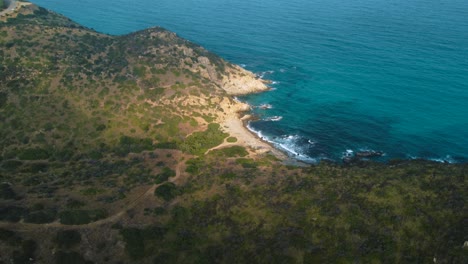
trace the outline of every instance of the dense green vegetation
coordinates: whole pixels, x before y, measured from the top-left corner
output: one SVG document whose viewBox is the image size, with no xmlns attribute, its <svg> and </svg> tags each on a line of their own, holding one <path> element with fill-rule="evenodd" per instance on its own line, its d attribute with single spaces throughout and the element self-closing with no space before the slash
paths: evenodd
<svg viewBox="0 0 468 264">
<path fill-rule="evenodd" d="M 223 132 L 218 122 L 223 113 L 219 106 L 222 99 L 230 100 L 220 86 L 219 79 L 225 74 L 233 74 L 232 66 L 215 55 L 161 28 L 155 28 L 122 36 L 107 36 L 85 28 L 64 17 L 30 5 L 15 18 L 0 25 L 0 263 L 62 263 L 434 263 L 468 263 L 466 205 L 468 164 L 445 164 L 426 161 L 392 161 L 388 165 L 362 161 L 345 165 L 326 163 L 302 167 L 285 165 L 269 153 L 260 154 L 237 143 L 237 139 Z"/>
<path fill-rule="evenodd" d="M 153 260 L 167 258 L 178 263 L 349 263 L 357 260 L 364 263 L 424 263 L 432 261 L 434 257 L 443 263 L 462 263 L 468 253 L 462 247 L 465 239 L 463 211 L 467 208 L 460 195 L 466 187 L 466 166 L 437 164 L 424 161 L 402 162 L 389 166 L 378 164 L 368 164 L 364 167 L 339 167 L 325 164 L 301 169 L 289 168 L 275 165 L 271 168 L 262 167 L 259 162 L 249 170 L 223 167 L 214 156 L 208 158 L 183 189 L 177 205 L 170 207 L 166 217 L 154 217 L 154 224 L 144 229 L 121 229 L 130 258 L 138 259 L 152 256 Z M 218 186 L 217 192 L 207 194 L 213 186 Z M 157 230 L 158 235 L 148 235 L 148 230 Z"/>
<path fill-rule="evenodd" d="M 212 123 L 208 125 L 207 130 L 202 132 L 196 132 L 187 137 L 185 141 L 181 144 L 181 149 L 192 154 L 197 155 L 202 155 L 211 148 L 216 146 L 222 143 L 224 139 L 229 135 L 222 132 L 219 127 L 219 124 Z"/>
<path fill-rule="evenodd" d="M 2 10 L 6 8 L 6 4 L 5 4 L 4 0 L 0 0 L 0 10 Z"/>
</svg>

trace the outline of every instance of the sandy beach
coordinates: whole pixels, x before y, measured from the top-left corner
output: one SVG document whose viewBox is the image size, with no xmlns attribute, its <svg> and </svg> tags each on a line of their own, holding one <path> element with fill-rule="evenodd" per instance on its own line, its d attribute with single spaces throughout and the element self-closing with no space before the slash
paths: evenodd
<svg viewBox="0 0 468 264">
<path fill-rule="evenodd" d="M 270 152 L 278 158 L 282 160 L 288 159 L 288 156 L 283 153 L 275 148 L 270 144 L 266 142 L 261 140 L 258 136 L 254 134 L 246 128 L 243 121 L 237 115 L 227 117 L 222 124 L 222 125 L 230 135 L 237 138 L 239 140 L 236 143 L 244 146 L 249 148 L 257 154 L 263 154 L 267 152 Z"/>
<path fill-rule="evenodd" d="M 225 114 L 218 116 L 218 121 L 221 125 L 222 129 L 232 137 L 236 137 L 237 141 L 232 143 L 226 141 L 222 144 L 212 149 L 219 149 L 227 146 L 240 145 L 246 147 L 249 151 L 252 157 L 268 153 L 272 154 L 277 158 L 288 164 L 297 163 L 297 161 L 292 159 L 287 155 L 281 151 L 277 149 L 271 144 L 261 139 L 254 133 L 249 130 L 246 125 L 251 116 L 245 113 L 251 109 L 248 104 L 227 98 L 225 98 L 219 104 Z"/>
</svg>

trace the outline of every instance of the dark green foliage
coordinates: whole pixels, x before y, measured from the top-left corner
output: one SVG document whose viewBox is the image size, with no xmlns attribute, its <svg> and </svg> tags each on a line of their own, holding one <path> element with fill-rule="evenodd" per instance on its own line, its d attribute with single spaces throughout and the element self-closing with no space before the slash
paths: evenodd
<svg viewBox="0 0 468 264">
<path fill-rule="evenodd" d="M 16 195 L 10 184 L 6 183 L 1 183 L 0 186 L 0 199 L 15 199 L 16 197 Z"/>
<path fill-rule="evenodd" d="M 8 94 L 4 92 L 0 92 L 0 109 L 4 107 L 6 105 L 8 98 Z"/>
<path fill-rule="evenodd" d="M 188 200 L 184 206 L 174 206 L 168 215 L 172 218 L 164 226 L 169 230 L 152 254 L 155 261 L 169 260 L 174 263 L 202 262 L 219 263 L 349 263 L 355 261 L 365 263 L 422 263 L 431 262 L 435 255 L 441 263 L 463 263 L 466 256 L 462 244 L 466 241 L 464 213 L 466 207 L 461 196 L 464 192 L 467 170 L 456 166 L 446 169 L 444 165 L 427 163 L 423 166 L 417 162 L 390 167 L 369 163 L 365 168 L 345 167 L 323 164 L 302 169 L 281 167 L 281 177 L 268 177 L 258 185 L 236 184 L 236 179 L 249 178 L 249 170 L 224 170 L 205 160 L 195 159 L 186 162 L 196 166 L 197 176 L 190 181 L 190 188 L 198 190 L 198 195 L 211 192 L 212 185 L 225 187 L 226 192 L 198 199 L 182 194 L 180 201 Z M 254 160 L 240 159 L 240 164 L 250 164 Z M 142 256 L 149 256 L 147 248 Z M 291 252 L 301 252 L 301 257 Z M 145 247 L 152 242 L 145 240 Z M 257 170 L 257 177 L 262 174 Z M 144 232 L 140 229 L 133 232 Z"/>
<path fill-rule="evenodd" d="M 256 168 L 258 164 L 253 160 L 251 159 L 244 158 L 240 158 L 236 160 L 236 163 L 240 164 L 242 167 L 247 168 Z"/>
<path fill-rule="evenodd" d="M 16 222 L 20 221 L 27 211 L 27 210 L 21 207 L 15 206 L 7 206 L 5 207 L 0 207 L 0 221 Z"/>
<path fill-rule="evenodd" d="M 223 179 L 234 179 L 238 177 L 235 173 L 231 172 L 227 172 L 227 173 L 222 174 L 219 176 Z"/>
<path fill-rule="evenodd" d="M 164 92 L 166 90 L 163 88 L 152 88 L 154 89 L 149 89 L 145 91 L 145 93 L 149 99 L 153 99 L 153 100 L 160 97 Z"/>
<path fill-rule="evenodd" d="M 7 170 L 14 170 L 20 167 L 23 163 L 21 161 L 13 160 L 7 160 L 2 163 L 1 168 Z"/>
<path fill-rule="evenodd" d="M 58 231 L 54 240 L 54 241 L 59 247 L 64 248 L 70 248 L 74 246 L 79 244 L 81 241 L 81 235 L 78 231 L 74 230 L 64 230 L 62 231 Z"/>
<path fill-rule="evenodd" d="M 133 68 L 133 72 L 137 77 L 141 78 L 145 77 L 146 72 L 146 68 L 143 66 L 139 67 L 135 67 Z"/>
<path fill-rule="evenodd" d="M 171 200 L 177 196 L 178 192 L 176 185 L 170 182 L 166 182 L 160 186 L 155 190 L 155 195 L 162 198 L 166 201 L 170 201 Z"/>
<path fill-rule="evenodd" d="M 49 166 L 49 164 L 47 163 L 30 163 L 29 165 L 22 169 L 22 172 L 36 173 L 45 172 L 48 170 Z"/>
<path fill-rule="evenodd" d="M 156 226 L 150 226 L 144 229 L 132 228 L 125 228 L 119 231 L 126 244 L 125 249 L 127 253 L 133 260 L 137 260 L 142 258 L 148 255 L 153 255 L 157 249 L 158 241 L 162 241 L 163 238 L 167 230 L 163 228 Z"/>
<path fill-rule="evenodd" d="M 20 237 L 13 231 L 1 228 L 0 229 L 0 241 L 1 241 L 11 246 L 16 246 L 20 244 L 22 240 L 21 237 Z"/>
<path fill-rule="evenodd" d="M 166 264 L 177 263 L 177 255 L 171 254 L 166 252 L 162 252 L 164 253 L 159 254 L 154 258 L 153 263 L 156 264 Z M 200 263 L 202 263 L 201 261 Z"/>
<path fill-rule="evenodd" d="M 204 164 L 204 161 L 200 158 L 193 158 L 195 159 L 191 159 L 186 162 L 187 167 L 186 168 L 186 172 L 190 174 L 197 174 L 200 170 Z"/>
<path fill-rule="evenodd" d="M 196 132 L 187 137 L 185 141 L 181 145 L 181 149 L 192 154 L 197 155 L 201 155 L 205 153 L 209 149 L 216 146 L 221 144 L 228 134 L 224 133 L 220 130 L 220 124 L 213 123 L 208 125 L 208 130 L 201 132 Z"/>
<path fill-rule="evenodd" d="M 37 243 L 33 240 L 27 240 L 22 242 L 21 247 L 22 250 L 20 251 L 17 250 L 13 252 L 13 262 L 14 264 L 31 263 L 30 259 L 34 259 L 35 258 L 35 254 L 37 247 Z"/>
<path fill-rule="evenodd" d="M 99 151 L 94 150 L 92 151 L 88 154 L 89 159 L 90 158 L 91 159 L 98 160 L 103 158 L 103 156 L 101 152 Z"/>
<path fill-rule="evenodd" d="M 120 231 L 120 232 L 123 237 L 126 244 L 125 248 L 127 252 L 132 259 L 139 259 L 145 256 L 145 249 L 144 244 L 143 235 L 141 230 L 134 228 L 128 228 Z"/>
<path fill-rule="evenodd" d="M 24 220 L 25 222 L 30 223 L 42 224 L 47 223 L 49 223 L 54 222 L 57 216 L 57 212 L 55 210 L 51 209 L 40 209 L 42 210 L 34 211 L 30 212 L 25 215 Z"/>
<path fill-rule="evenodd" d="M 95 210 L 69 210 L 60 212 L 59 216 L 61 224 L 72 225 L 78 225 L 87 224 L 98 220 L 107 217 L 108 214 L 107 214 L 106 210 L 102 209 L 99 209 Z"/>
<path fill-rule="evenodd" d="M 85 258 L 78 253 L 77 252 L 73 252 L 57 251 L 55 255 L 55 263 L 58 264 L 91 264 L 94 262 L 85 259 Z"/>
<path fill-rule="evenodd" d="M 72 200 L 68 200 L 66 204 L 66 207 L 70 209 L 77 209 L 82 207 L 86 204 L 84 202 L 76 200 L 70 199 Z"/>
<path fill-rule="evenodd" d="M 225 140 L 230 143 L 233 143 L 237 142 L 237 138 L 235 137 L 230 137 Z"/>
<path fill-rule="evenodd" d="M 48 159 L 49 157 L 49 153 L 45 150 L 41 148 L 27 148 L 29 149 L 25 149 L 19 152 L 18 157 L 19 159 L 24 160 L 41 160 Z"/>
<path fill-rule="evenodd" d="M 231 146 L 233 147 L 229 147 L 220 149 L 213 151 L 215 155 L 220 155 L 228 157 L 244 157 L 248 155 L 248 153 L 246 149 L 244 147 L 240 146 Z"/>
<path fill-rule="evenodd" d="M 129 153 L 137 153 L 141 152 L 145 150 L 151 150 L 154 148 L 152 140 L 148 138 L 137 138 L 126 136 L 122 136 L 119 142 L 119 146 L 116 150 L 116 154 L 123 156 L 127 155 Z"/>
<path fill-rule="evenodd" d="M 178 146 L 176 142 L 159 142 L 161 143 L 156 143 L 154 147 L 160 149 L 178 149 Z"/>
<path fill-rule="evenodd" d="M 156 178 L 155 183 L 158 184 L 166 181 L 171 177 L 176 176 L 176 172 L 167 167 L 164 167 L 162 172 L 156 176 Z"/>
</svg>

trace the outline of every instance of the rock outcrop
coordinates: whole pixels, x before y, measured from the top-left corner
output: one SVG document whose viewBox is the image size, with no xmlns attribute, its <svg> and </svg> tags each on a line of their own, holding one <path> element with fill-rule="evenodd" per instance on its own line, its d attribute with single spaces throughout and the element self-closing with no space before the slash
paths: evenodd
<svg viewBox="0 0 468 264">
<path fill-rule="evenodd" d="M 243 95 L 252 93 L 256 93 L 268 90 L 269 89 L 264 82 L 252 73 L 243 69 L 240 66 L 234 65 L 229 71 L 230 74 L 224 75 L 221 82 L 221 86 L 228 94 L 235 95 Z"/>
</svg>

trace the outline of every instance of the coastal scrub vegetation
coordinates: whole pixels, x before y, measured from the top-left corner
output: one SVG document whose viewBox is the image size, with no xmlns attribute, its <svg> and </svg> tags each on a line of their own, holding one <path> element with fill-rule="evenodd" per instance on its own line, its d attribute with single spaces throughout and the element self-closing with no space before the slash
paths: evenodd
<svg viewBox="0 0 468 264">
<path fill-rule="evenodd" d="M 64 17 L 33 5 L 21 8 L 18 16 L 0 24 L 0 263 L 24 263 L 32 261 L 43 263 L 372 263 L 448 263 L 467 263 L 466 228 L 468 164 L 446 164 L 420 160 L 391 162 L 383 164 L 366 161 L 348 164 L 323 163 L 301 167 L 284 164 L 269 153 L 260 154 L 238 143 L 238 139 L 224 132 L 220 123 L 225 113 L 219 102 L 232 100 L 221 87 L 221 78 L 245 73 L 210 52 L 161 28 L 154 28 L 122 36 L 108 36 L 86 28 Z"/>
</svg>

